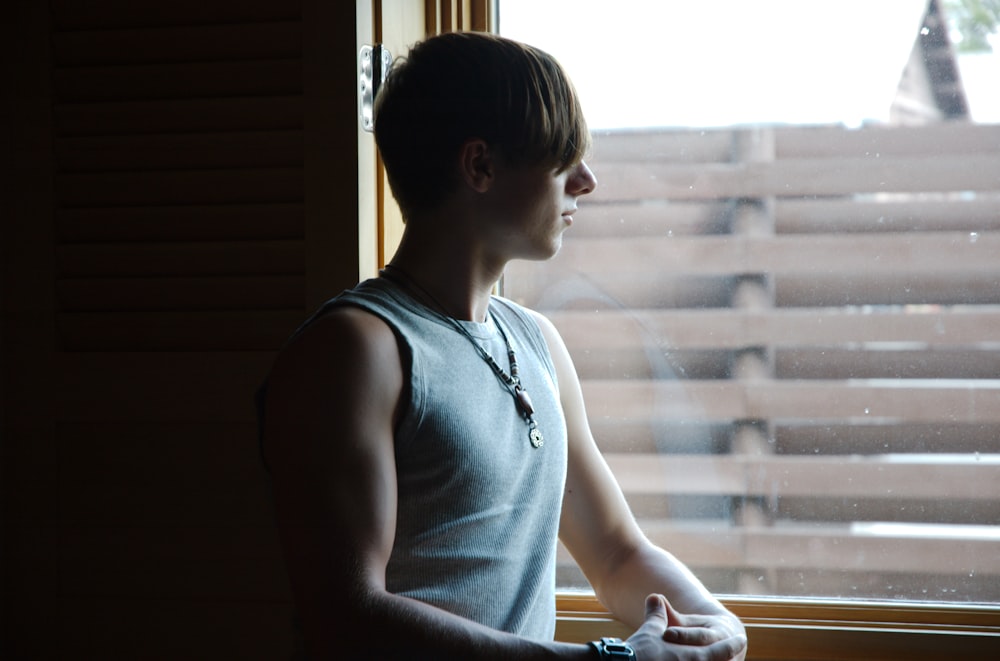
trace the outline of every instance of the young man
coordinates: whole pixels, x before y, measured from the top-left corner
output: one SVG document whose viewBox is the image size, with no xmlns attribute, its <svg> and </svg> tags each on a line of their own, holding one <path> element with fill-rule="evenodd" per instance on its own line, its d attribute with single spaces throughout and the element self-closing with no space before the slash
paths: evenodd
<svg viewBox="0 0 1000 661">
<path fill-rule="evenodd" d="M 578 377 L 560 336 L 548 319 L 490 293 L 510 259 L 547 259 L 556 254 L 580 198 L 595 189 L 596 179 L 582 159 L 590 139 L 574 90 L 558 64 L 542 51 L 494 36 L 449 33 L 423 42 L 392 70 L 376 102 L 376 137 L 394 194 L 408 223 L 400 247 L 382 274 L 329 302 L 294 335 L 275 363 L 264 400 L 263 451 L 273 479 L 279 529 L 309 658 L 568 659 L 742 659 L 746 643 L 742 625 L 670 554 L 652 545 L 641 533 L 589 430 Z M 625 643 L 600 641 L 588 646 L 553 642 L 556 538 L 570 550 L 605 606 L 637 631 Z"/>
</svg>

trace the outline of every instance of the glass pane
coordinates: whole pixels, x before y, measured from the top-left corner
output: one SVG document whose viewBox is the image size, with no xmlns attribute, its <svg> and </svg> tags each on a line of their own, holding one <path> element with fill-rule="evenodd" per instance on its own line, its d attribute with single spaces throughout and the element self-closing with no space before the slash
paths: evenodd
<svg viewBox="0 0 1000 661">
<path fill-rule="evenodd" d="M 601 184 L 581 205 L 559 255 L 547 262 L 510 264 L 503 293 L 550 316 L 565 337 L 583 381 L 592 427 L 638 518 L 650 537 L 685 560 L 716 593 L 978 602 L 1000 602 L 1000 94 L 1000 54 L 960 52 L 955 43 L 973 44 L 973 31 L 958 32 L 960 15 L 936 0 L 714 3 L 500 0 L 500 33 L 544 48 L 561 60 L 579 88 L 596 139 L 590 162 Z M 586 588 L 585 580 L 564 553 L 558 578 L 563 588 Z M 1000 46 L 987 21 L 985 43 Z"/>
</svg>

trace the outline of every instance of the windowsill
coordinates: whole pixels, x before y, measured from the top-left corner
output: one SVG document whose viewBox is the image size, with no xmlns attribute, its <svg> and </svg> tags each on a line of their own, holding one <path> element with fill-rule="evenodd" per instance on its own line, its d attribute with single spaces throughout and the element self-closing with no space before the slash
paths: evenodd
<svg viewBox="0 0 1000 661">
<path fill-rule="evenodd" d="M 914 661 L 968 658 L 994 658 L 1000 651 L 1000 606 L 785 599 L 731 597 L 721 599 L 746 625 L 750 642 L 748 661 L 807 659 L 822 661 L 842 661 L 846 659 L 905 659 Z M 611 617 L 591 594 L 563 593 L 557 599 L 557 639 L 572 642 L 584 642 L 608 635 L 627 637 L 632 631 Z"/>
</svg>

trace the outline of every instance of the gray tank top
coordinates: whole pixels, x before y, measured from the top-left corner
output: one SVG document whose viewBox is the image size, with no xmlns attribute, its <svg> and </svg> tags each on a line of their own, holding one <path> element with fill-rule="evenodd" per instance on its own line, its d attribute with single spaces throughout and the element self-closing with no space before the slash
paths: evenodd
<svg viewBox="0 0 1000 661">
<path fill-rule="evenodd" d="M 397 338 L 404 375 L 404 408 L 395 435 L 398 490 L 397 523 L 393 550 L 387 568 L 387 590 L 422 601 L 493 628 L 536 639 L 551 640 L 555 625 L 555 567 L 558 527 L 566 473 L 566 425 L 558 398 L 555 370 L 540 328 L 524 309 L 507 299 L 493 296 L 485 323 L 461 322 L 477 342 L 509 373 L 506 346 L 496 327 L 498 322 L 515 352 L 522 384 L 530 394 L 545 445 L 536 449 L 529 443 L 528 426 L 510 393 L 465 336 L 391 280 L 380 278 L 366 281 L 325 304 L 316 317 L 337 305 L 355 305 L 378 316 L 390 326 Z"/>
</svg>

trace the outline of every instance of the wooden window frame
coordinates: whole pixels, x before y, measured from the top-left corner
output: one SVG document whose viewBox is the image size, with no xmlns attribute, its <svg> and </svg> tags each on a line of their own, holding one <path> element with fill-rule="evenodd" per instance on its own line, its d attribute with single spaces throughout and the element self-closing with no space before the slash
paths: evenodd
<svg viewBox="0 0 1000 661">
<path fill-rule="evenodd" d="M 749 641 L 748 661 L 794 660 L 841 661 L 845 659 L 905 659 L 913 661 L 967 658 L 991 658 L 987 654 L 1000 652 L 1000 607 L 989 605 L 871 601 L 786 599 L 731 596 L 720 598 L 746 625 Z M 608 635 L 627 637 L 631 632 L 628 627 L 613 618 L 591 593 L 560 593 L 557 597 L 556 639 L 570 642 L 584 642 Z"/>
</svg>

